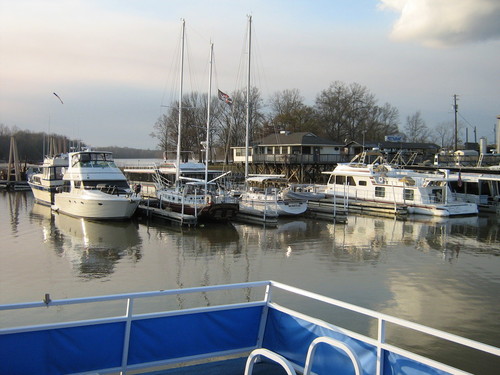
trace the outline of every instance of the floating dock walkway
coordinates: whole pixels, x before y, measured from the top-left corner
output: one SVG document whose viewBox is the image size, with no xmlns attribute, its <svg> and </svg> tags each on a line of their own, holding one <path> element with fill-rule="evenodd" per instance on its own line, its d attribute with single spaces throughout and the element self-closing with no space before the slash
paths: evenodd
<svg viewBox="0 0 500 375">
<path fill-rule="evenodd" d="M 155 200 L 147 199 L 140 203 L 137 209 L 137 214 L 148 217 L 156 217 L 169 220 L 178 223 L 182 225 L 193 226 L 197 224 L 197 217 L 193 215 L 184 214 L 172 211 L 170 208 L 163 208 L 159 207 L 159 201 Z"/>
<path fill-rule="evenodd" d="M 332 220 L 336 223 L 347 223 L 347 214 L 344 208 L 325 200 L 321 200 L 319 201 L 308 201 L 308 208 L 306 212 L 306 216 L 313 218 L 328 220 Z"/>
<path fill-rule="evenodd" d="M 332 212 L 335 210 L 351 213 L 361 213 L 369 215 L 386 216 L 404 216 L 408 215 L 408 209 L 406 205 L 366 201 L 350 199 L 328 197 L 317 201 L 309 201 L 308 206 L 310 212 Z"/>
</svg>

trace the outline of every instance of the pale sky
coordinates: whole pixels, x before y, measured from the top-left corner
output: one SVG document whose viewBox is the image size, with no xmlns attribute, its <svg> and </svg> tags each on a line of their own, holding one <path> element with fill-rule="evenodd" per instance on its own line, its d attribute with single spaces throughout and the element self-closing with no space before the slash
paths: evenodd
<svg viewBox="0 0 500 375">
<path fill-rule="evenodd" d="M 443 122 L 453 123 L 452 97 L 459 94 L 459 121 L 469 129 L 469 140 L 474 141 L 473 128 L 477 126 L 477 138 L 487 137 L 489 143 L 494 143 L 494 129 L 500 109 L 500 1 L 496 0 L 240 0 L 0 0 L 0 124 L 25 130 L 53 132 L 82 140 L 95 147 L 110 145 L 155 149 L 158 142 L 149 136 L 156 121 L 177 94 L 178 68 L 177 64 L 180 39 L 181 18 L 185 19 L 188 44 L 185 93 L 194 90 L 206 93 L 208 86 L 208 54 L 210 41 L 214 42 L 215 66 L 213 96 L 217 88 L 229 92 L 245 87 L 240 81 L 248 14 L 252 15 L 256 79 L 253 84 L 261 90 L 264 98 L 284 89 L 298 89 L 309 105 L 314 104 L 315 97 L 333 82 L 357 83 L 368 88 L 382 105 L 387 102 L 400 110 L 400 130 L 404 129 L 406 117 L 420 111 L 429 129 Z M 54 96 L 53 91 L 59 95 L 64 105 Z"/>
</svg>

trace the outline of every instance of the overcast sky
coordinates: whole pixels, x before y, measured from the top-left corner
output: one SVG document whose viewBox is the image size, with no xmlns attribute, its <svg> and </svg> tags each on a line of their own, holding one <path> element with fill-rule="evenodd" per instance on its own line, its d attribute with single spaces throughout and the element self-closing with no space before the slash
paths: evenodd
<svg viewBox="0 0 500 375">
<path fill-rule="evenodd" d="M 368 88 L 382 105 L 386 102 L 399 109 L 402 131 L 407 117 L 419 110 L 430 129 L 441 123 L 453 123 L 453 94 L 459 95 L 459 120 L 469 131 L 469 140 L 473 141 L 473 128 L 477 126 L 477 137 L 487 137 L 489 143 L 494 143 L 494 128 L 500 107 L 500 0 L 246 0 L 74 0 L 0 0 L 0 124 L 25 130 L 53 132 L 81 139 L 94 147 L 111 145 L 155 149 L 158 143 L 150 136 L 155 122 L 178 93 L 178 54 L 180 39 L 181 18 L 185 19 L 188 44 L 185 93 L 191 90 L 206 92 L 209 43 L 213 41 L 215 54 L 214 95 L 217 88 L 227 92 L 244 88 L 240 82 L 248 14 L 252 15 L 256 84 L 265 98 L 277 91 L 288 89 L 299 89 L 307 104 L 314 104 L 315 97 L 333 82 L 357 83 Z M 55 91 L 64 104 L 53 95 Z"/>
</svg>

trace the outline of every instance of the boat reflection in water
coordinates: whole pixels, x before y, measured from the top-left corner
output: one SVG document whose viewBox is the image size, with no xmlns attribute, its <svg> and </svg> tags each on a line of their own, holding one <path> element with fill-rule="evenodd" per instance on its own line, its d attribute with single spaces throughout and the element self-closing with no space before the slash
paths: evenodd
<svg viewBox="0 0 500 375">
<path fill-rule="evenodd" d="M 62 214 L 52 213 L 51 208 L 35 203 L 32 212 L 32 217 L 40 220 L 43 230 L 44 241 L 52 242 L 58 255 L 67 259 L 79 273 L 80 277 L 87 278 L 100 278 L 105 277 L 112 273 L 117 262 L 125 256 L 137 261 L 141 260 L 141 241 L 138 231 L 137 225 L 134 221 L 112 222 L 91 221 L 81 218 L 77 218 Z"/>
</svg>

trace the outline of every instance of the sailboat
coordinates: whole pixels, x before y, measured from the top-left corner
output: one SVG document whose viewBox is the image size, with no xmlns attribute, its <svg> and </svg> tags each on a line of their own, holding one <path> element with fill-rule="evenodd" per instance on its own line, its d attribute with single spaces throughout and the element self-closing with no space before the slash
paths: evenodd
<svg viewBox="0 0 500 375">
<path fill-rule="evenodd" d="M 184 61 L 185 21 L 182 20 L 181 66 L 180 81 L 178 132 L 176 160 L 176 177 L 173 185 L 159 185 L 156 191 L 157 197 L 160 201 L 161 206 L 169 207 L 172 211 L 190 215 L 194 215 L 197 219 L 209 221 L 226 221 L 236 216 L 239 210 L 239 206 L 236 200 L 231 196 L 216 182 L 225 175 L 218 176 L 209 181 L 208 178 L 208 163 L 210 114 L 211 88 L 211 84 L 213 53 L 213 42 L 210 46 L 210 64 L 208 98 L 207 125 L 207 136 L 205 144 L 206 157 L 205 164 L 205 179 L 189 178 L 181 175 L 181 144 L 182 122 L 183 69 Z"/>
<path fill-rule="evenodd" d="M 252 17 L 248 16 L 248 47 L 247 52 L 248 56 L 247 69 L 246 111 L 246 127 L 245 150 L 245 190 L 241 193 L 239 202 L 240 216 L 253 216 L 262 217 L 265 222 L 272 221 L 276 221 L 277 216 L 284 215 L 290 216 L 302 214 L 307 210 L 307 200 L 288 199 L 279 186 L 282 183 L 284 176 L 260 175 L 249 176 L 248 166 L 249 152 L 249 135 L 250 113 L 250 82 L 251 48 L 251 33 Z"/>
</svg>

